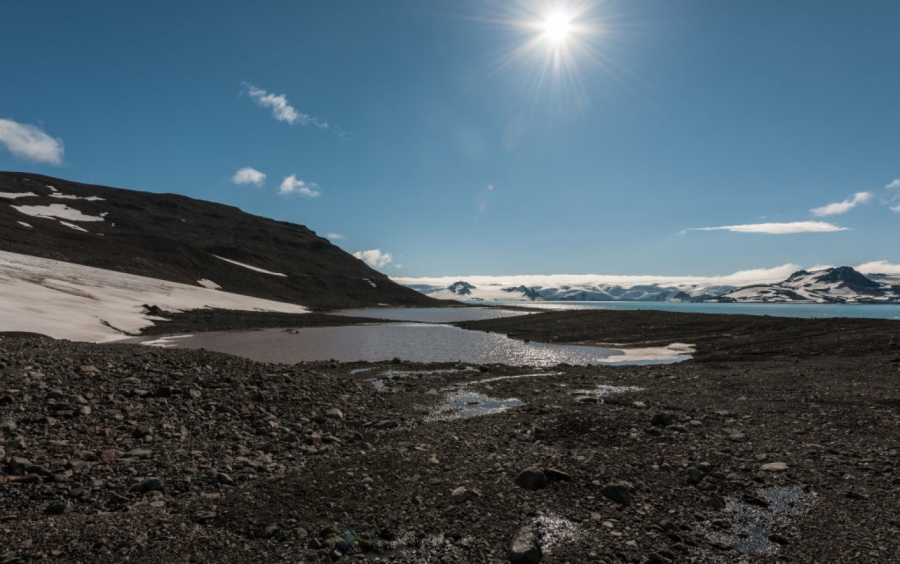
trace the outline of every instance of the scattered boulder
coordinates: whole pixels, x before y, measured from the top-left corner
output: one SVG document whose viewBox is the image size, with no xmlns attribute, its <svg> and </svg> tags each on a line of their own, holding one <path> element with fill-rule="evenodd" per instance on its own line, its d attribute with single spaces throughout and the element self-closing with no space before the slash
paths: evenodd
<svg viewBox="0 0 900 564">
<path fill-rule="evenodd" d="M 612 501 L 621 505 L 624 507 L 629 507 L 632 503 L 632 497 L 629 486 L 625 484 L 608 484 L 601 490 L 601 494 Z"/>
<path fill-rule="evenodd" d="M 665 412 L 661 412 L 654 415 L 651 420 L 651 425 L 659 427 L 667 427 L 674 424 L 674 417 L 671 413 Z"/>
<path fill-rule="evenodd" d="M 525 525 L 519 529 L 512 539 L 510 545 L 508 555 L 508 560 L 513 564 L 538 564 L 542 558 L 542 552 L 535 533 L 530 525 Z"/>
<path fill-rule="evenodd" d="M 164 486 L 163 480 L 159 478 L 152 477 L 146 478 L 133 486 L 132 491 L 139 493 L 145 493 L 162 490 Z"/>
<path fill-rule="evenodd" d="M 522 488 L 531 491 L 535 491 L 547 487 L 548 479 L 543 470 L 535 467 L 530 467 L 520 472 L 518 476 L 515 479 L 515 484 Z"/>
</svg>

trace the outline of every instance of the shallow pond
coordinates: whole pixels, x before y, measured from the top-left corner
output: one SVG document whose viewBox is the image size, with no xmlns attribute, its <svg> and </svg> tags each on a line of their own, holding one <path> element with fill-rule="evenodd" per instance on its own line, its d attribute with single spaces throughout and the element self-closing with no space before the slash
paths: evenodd
<svg viewBox="0 0 900 564">
<path fill-rule="evenodd" d="M 496 363 L 517 366 L 553 366 L 563 363 L 574 365 L 618 364 L 648 364 L 671 363 L 689 359 L 692 349 L 684 345 L 674 345 L 665 348 L 617 349 L 598 347 L 528 343 L 508 338 L 504 335 L 467 330 L 445 325 L 401 323 L 290 329 L 272 329 L 203 333 L 191 336 L 135 339 L 131 341 L 158 346 L 209 350 L 228 353 L 259 361 L 291 364 L 303 361 L 337 360 L 342 362 L 390 360 L 394 358 L 418 362 L 462 362 L 482 364 Z"/>
</svg>

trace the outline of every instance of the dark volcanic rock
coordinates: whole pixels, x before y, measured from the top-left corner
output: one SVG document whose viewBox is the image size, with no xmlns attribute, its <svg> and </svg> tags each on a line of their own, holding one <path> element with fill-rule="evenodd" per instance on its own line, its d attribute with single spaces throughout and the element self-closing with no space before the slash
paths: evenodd
<svg viewBox="0 0 900 564">
<path fill-rule="evenodd" d="M 602 495 L 614 502 L 626 507 L 632 506 L 632 497 L 629 486 L 625 484 L 609 484 L 601 490 Z"/>
<path fill-rule="evenodd" d="M 519 473 L 515 480 L 516 485 L 524 489 L 533 491 L 545 488 L 547 486 L 548 480 L 544 472 L 538 468 L 532 467 L 526 469 Z"/>
</svg>

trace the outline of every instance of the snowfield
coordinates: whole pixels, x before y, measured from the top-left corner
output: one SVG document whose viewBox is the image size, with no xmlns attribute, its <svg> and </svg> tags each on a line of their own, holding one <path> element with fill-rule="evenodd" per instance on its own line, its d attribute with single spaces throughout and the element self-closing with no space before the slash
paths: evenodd
<svg viewBox="0 0 900 564">
<path fill-rule="evenodd" d="M 299 305 L 255 298 L 216 290 L 19 254 L 0 251 L 0 331 L 20 331 L 40 333 L 53 337 L 80 341 L 105 342 L 128 338 L 124 332 L 134 333 L 160 319 L 147 315 L 144 304 L 157 306 L 166 311 L 179 311 L 204 308 L 215 308 L 251 311 L 271 311 L 289 313 L 308 313 L 308 309 Z"/>
</svg>

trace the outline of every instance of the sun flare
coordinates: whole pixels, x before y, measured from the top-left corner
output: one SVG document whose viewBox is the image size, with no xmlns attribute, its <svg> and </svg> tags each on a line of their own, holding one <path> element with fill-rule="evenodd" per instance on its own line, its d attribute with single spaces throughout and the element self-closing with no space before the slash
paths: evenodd
<svg viewBox="0 0 900 564">
<path fill-rule="evenodd" d="M 549 15 L 543 23 L 544 37 L 553 44 L 560 44 L 566 41 L 572 30 L 571 17 L 562 12 L 556 12 Z"/>
</svg>

